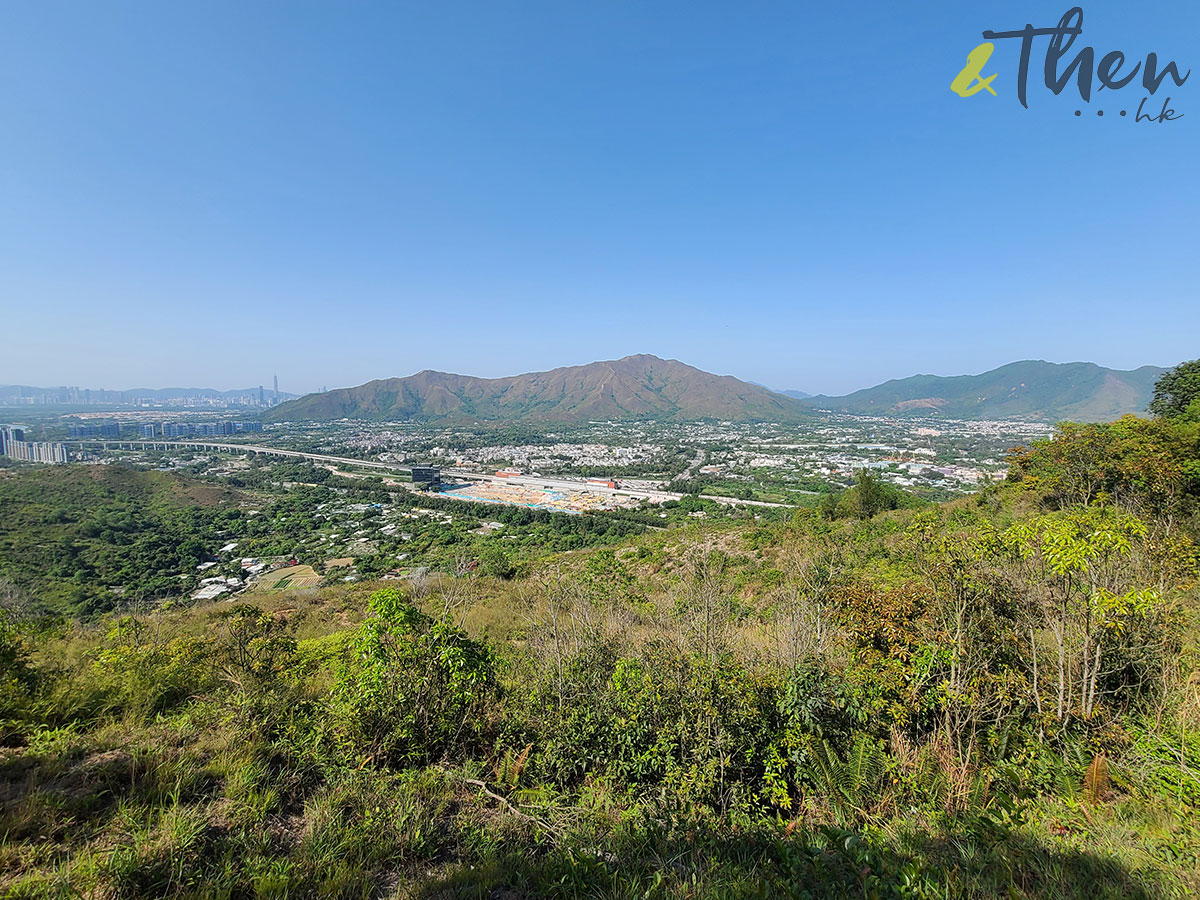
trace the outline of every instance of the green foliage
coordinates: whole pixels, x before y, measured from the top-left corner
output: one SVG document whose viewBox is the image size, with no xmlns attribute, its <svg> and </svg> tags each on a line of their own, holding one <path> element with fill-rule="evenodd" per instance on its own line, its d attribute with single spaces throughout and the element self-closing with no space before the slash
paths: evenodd
<svg viewBox="0 0 1200 900">
<path fill-rule="evenodd" d="M 217 639 L 216 661 L 224 679 L 242 693 L 251 693 L 272 688 L 280 684 L 296 661 L 297 643 L 285 621 L 264 612 L 257 607 L 243 603 L 221 613 L 219 617 L 223 627 Z"/>
<path fill-rule="evenodd" d="M 38 674 L 31 664 L 30 647 L 25 635 L 6 611 L 0 609 L 0 746 L 7 744 L 11 735 L 18 730 L 28 710 L 30 695 L 37 688 Z"/>
<path fill-rule="evenodd" d="M 89 710 L 90 714 L 117 713 L 138 721 L 173 708 L 213 687 L 216 682 L 213 660 L 213 644 L 209 639 L 188 635 L 167 634 L 153 623 L 130 616 L 117 618 L 109 630 L 93 664 L 104 698 L 100 709 Z"/>
<path fill-rule="evenodd" d="M 862 519 L 870 519 L 880 512 L 887 508 L 896 508 L 888 505 L 890 498 L 885 495 L 885 482 L 867 469 L 860 469 L 855 474 L 854 502 L 857 506 L 857 516 Z"/>
<path fill-rule="evenodd" d="M 370 595 L 368 619 L 361 626 L 352 658 L 343 669 L 335 692 L 339 739 L 346 750 L 360 758 L 400 765 L 433 761 L 460 754 L 478 738 L 483 727 L 483 715 L 495 695 L 496 685 L 491 656 L 486 647 L 445 621 L 433 620 L 405 601 L 396 589 L 384 589 Z"/>
<path fill-rule="evenodd" d="M 508 553 L 500 546 L 492 543 L 481 550 L 478 558 L 480 571 L 484 574 L 503 579 L 510 579 L 516 574 L 517 568 Z"/>
<path fill-rule="evenodd" d="M 1135 720 L 1131 723 L 1130 734 L 1132 743 L 1116 776 L 1125 779 L 1129 787 L 1147 797 L 1170 797 L 1192 809 L 1200 809 L 1200 730 L 1177 726 L 1165 729 L 1145 720 Z"/>
<path fill-rule="evenodd" d="M 1040 517 L 1012 525 L 1001 536 L 1002 544 L 1022 560 L 1022 584 L 1036 620 L 1054 635 L 1057 653 L 1057 697 L 1055 715 L 1060 721 L 1075 708 L 1085 718 L 1091 718 L 1107 692 L 1124 704 L 1155 688 L 1154 671 L 1162 663 L 1152 655 L 1156 645 L 1161 649 L 1170 631 L 1159 587 L 1139 581 L 1127 561 L 1144 540 L 1148 529 L 1142 520 L 1110 506 L 1089 506 Z M 1122 672 L 1131 668 L 1138 674 L 1132 684 L 1122 682 Z"/>
<path fill-rule="evenodd" d="M 844 491 L 824 494 L 817 505 L 821 513 L 827 519 L 847 518 L 870 519 L 882 512 L 899 509 L 920 507 L 924 503 L 920 498 L 884 481 L 881 477 L 867 469 L 860 469 L 855 472 L 855 485 Z"/>
<path fill-rule="evenodd" d="M 880 742 L 867 733 L 860 732 L 855 735 L 844 754 L 839 754 L 830 742 L 822 738 L 810 740 L 810 747 L 798 765 L 797 779 L 817 792 L 820 798 L 831 806 L 840 823 L 847 823 L 866 818 L 869 809 L 879 799 L 887 772 L 887 755 Z"/>
<path fill-rule="evenodd" d="M 583 778 L 602 778 L 634 793 L 661 797 L 668 804 L 727 813 L 730 809 L 748 809 L 758 803 L 766 756 L 778 719 L 777 687 L 772 679 L 759 677 L 729 657 L 711 660 L 655 642 L 639 656 L 616 657 L 602 647 L 588 646 L 569 664 L 570 676 L 593 686 L 585 704 L 560 705 L 552 691 L 539 692 L 532 697 L 534 770 L 574 784 Z"/>
<path fill-rule="evenodd" d="M 475 522 L 413 526 L 405 552 L 470 549 L 457 576 L 375 591 L 328 587 L 302 604 L 291 597 L 155 611 L 80 624 L 0 619 L 4 752 L 0 754 L 0 890 L 11 896 L 213 897 L 442 896 L 663 897 L 1185 897 L 1199 892 L 1200 696 L 1193 475 L 1199 457 L 1193 424 L 1166 419 L 1074 428 L 1016 454 L 1013 481 L 977 499 L 872 517 L 882 500 L 869 476 L 834 504 L 835 518 L 806 513 L 745 526 L 711 520 L 643 535 L 631 546 L 564 555 L 546 565 L 528 564 L 516 541 L 468 536 Z M 242 541 L 281 544 L 325 527 L 314 507 L 351 490 L 334 478 L 278 496 L 242 524 Z M 620 534 L 533 516 L 521 536 L 587 544 L 642 532 L 640 520 Z M 381 568 L 395 550 L 374 534 Z"/>
<path fill-rule="evenodd" d="M 69 467 L 55 470 L 43 467 L 5 474 L 0 481 L 0 574 L 38 598 L 41 609 L 87 617 L 111 610 L 122 600 L 128 602 L 177 594 L 194 582 L 196 568 L 218 546 L 213 535 L 236 535 L 246 524 L 241 510 L 228 502 L 238 495 L 227 489 L 197 484 L 158 472 L 139 472 L 118 467 Z M 181 583 L 178 574 L 191 578 Z"/>
<path fill-rule="evenodd" d="M 1194 421 L 1200 420 L 1200 406 L 1197 402 L 1200 398 L 1200 360 L 1192 360 L 1180 364 L 1164 373 L 1155 384 L 1153 398 L 1148 409 L 1153 415 L 1168 418 L 1180 418 L 1185 417 Z"/>
<path fill-rule="evenodd" d="M 1129 416 L 1111 424 L 1095 425 L 1061 424 L 1054 439 L 1034 442 L 1031 447 L 1015 449 L 1010 456 L 1009 481 L 1020 483 L 1048 504 L 1060 508 L 1102 501 L 1137 504 L 1155 515 L 1191 513 L 1200 497 L 1200 423 L 1166 419 L 1146 420 Z"/>
</svg>

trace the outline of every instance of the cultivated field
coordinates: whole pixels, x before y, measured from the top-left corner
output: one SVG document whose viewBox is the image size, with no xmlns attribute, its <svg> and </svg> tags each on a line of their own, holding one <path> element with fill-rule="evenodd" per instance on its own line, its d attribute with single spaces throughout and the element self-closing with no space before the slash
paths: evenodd
<svg viewBox="0 0 1200 900">
<path fill-rule="evenodd" d="M 279 569 L 263 574 L 254 585 L 254 590 L 273 591 L 317 587 L 323 578 L 309 565 L 297 565 Z"/>
</svg>

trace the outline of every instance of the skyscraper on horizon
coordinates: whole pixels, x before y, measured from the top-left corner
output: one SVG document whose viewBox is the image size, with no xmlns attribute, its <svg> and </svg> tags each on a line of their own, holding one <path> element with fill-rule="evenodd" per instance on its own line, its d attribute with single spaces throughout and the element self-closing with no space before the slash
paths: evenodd
<svg viewBox="0 0 1200 900">
<path fill-rule="evenodd" d="M 279 391 L 278 378 L 277 373 L 274 377 L 274 392 L 277 398 Z"/>
</svg>

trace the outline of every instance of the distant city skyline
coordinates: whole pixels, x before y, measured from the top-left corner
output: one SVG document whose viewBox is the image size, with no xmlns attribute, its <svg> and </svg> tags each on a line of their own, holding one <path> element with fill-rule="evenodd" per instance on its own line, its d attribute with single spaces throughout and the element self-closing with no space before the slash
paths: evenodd
<svg viewBox="0 0 1200 900">
<path fill-rule="evenodd" d="M 299 395 L 275 390 L 268 392 L 262 387 L 232 389 L 223 391 L 206 387 L 188 387 L 170 386 L 159 388 L 144 386 L 126 389 L 110 389 L 84 385 L 18 385 L 0 383 L 0 407 L 25 407 L 66 406 L 135 409 L 187 408 L 215 410 L 220 409 L 266 409 Z"/>
<path fill-rule="evenodd" d="M 1079 96 L 1038 90 L 1024 110 L 1013 95 L 1017 42 L 1002 43 L 989 63 L 1001 95 L 956 96 L 949 86 L 984 30 L 1056 23 L 1069 3 L 796 4 L 638 3 L 364 3 L 346 11 L 328 3 L 9 4 L 0 16 L 0 109 L 9 139 L 0 144 L 0 285 L 4 383 L 236 388 L 273 382 L 296 394 L 432 369 L 491 378 L 647 352 L 775 388 L 837 395 L 913 374 L 975 374 L 1016 360 L 1087 361 L 1118 369 L 1170 365 L 1200 355 L 1197 137 L 1200 79 L 1164 89 L 1183 118 L 1155 125 L 1093 114 L 1118 93 L 1099 89 L 1082 117 Z M 1142 60 L 1149 51 L 1193 69 L 1200 5 L 1160 0 L 1134 5 L 1107 0 L 1086 4 L 1083 42 Z"/>
</svg>

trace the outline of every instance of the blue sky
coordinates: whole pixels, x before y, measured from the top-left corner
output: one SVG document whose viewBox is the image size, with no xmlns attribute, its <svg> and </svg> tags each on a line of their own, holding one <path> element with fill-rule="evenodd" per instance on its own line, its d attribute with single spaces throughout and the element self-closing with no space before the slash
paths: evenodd
<svg viewBox="0 0 1200 900">
<path fill-rule="evenodd" d="M 1168 80 L 1147 105 L 1157 113 L 1167 95 L 1183 118 L 1163 124 L 1131 121 L 1144 90 L 1101 91 L 1084 105 L 1072 87 L 1056 98 L 1040 84 L 1044 38 L 1035 43 L 1027 111 L 1015 100 L 1017 45 L 1001 41 L 989 65 L 999 96 L 956 97 L 948 87 L 984 31 L 1056 24 L 1068 2 L 779 3 L 635 2 L 313 3 L 10 2 L 0 7 L 0 256 L 0 382 L 108 387 L 270 385 L 300 392 L 433 368 L 491 377 L 647 352 L 777 387 L 839 393 L 908 374 L 977 372 L 1015 359 L 1092 360 L 1121 369 L 1200 357 L 1200 178 L 1197 174 L 1200 74 L 1178 89 Z M 1086 3 L 1081 45 L 1200 67 L 1200 3 Z"/>
</svg>

